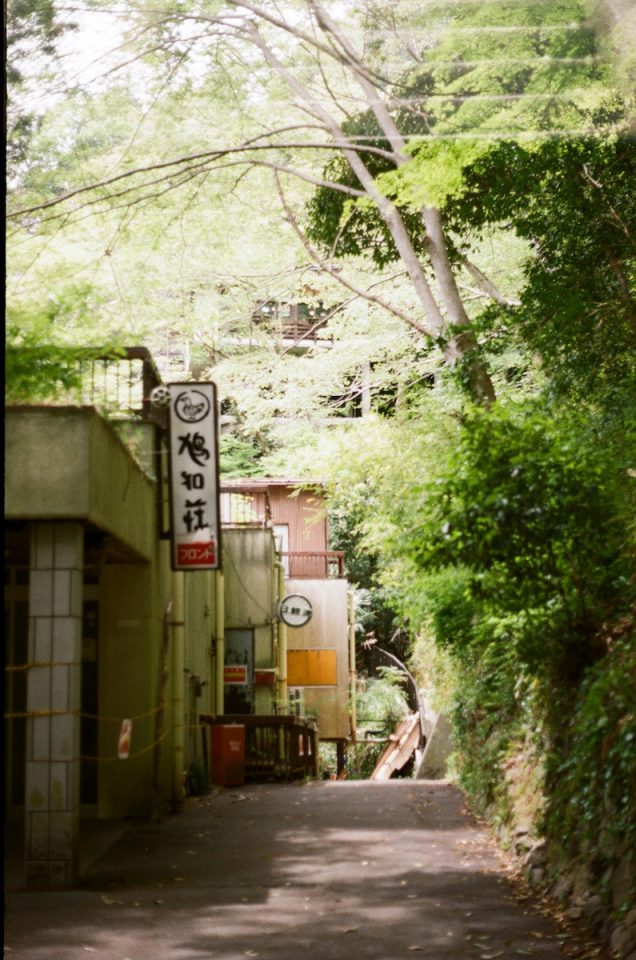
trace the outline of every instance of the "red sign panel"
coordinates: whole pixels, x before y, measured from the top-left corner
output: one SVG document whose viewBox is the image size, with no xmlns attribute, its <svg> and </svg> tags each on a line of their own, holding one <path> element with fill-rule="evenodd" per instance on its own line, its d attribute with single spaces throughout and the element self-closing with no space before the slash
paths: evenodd
<svg viewBox="0 0 636 960">
<path fill-rule="evenodd" d="M 254 683 L 257 685 L 274 685 L 276 681 L 276 674 L 274 669 L 264 669 L 262 670 L 255 670 L 254 675 Z"/>
<path fill-rule="evenodd" d="M 247 665 L 226 665 L 224 668 L 224 684 L 247 684 L 248 680 L 248 669 Z"/>
<path fill-rule="evenodd" d="M 211 542 L 204 543 L 177 544 L 177 565 L 180 567 L 214 566 L 216 562 L 215 543 Z"/>
</svg>

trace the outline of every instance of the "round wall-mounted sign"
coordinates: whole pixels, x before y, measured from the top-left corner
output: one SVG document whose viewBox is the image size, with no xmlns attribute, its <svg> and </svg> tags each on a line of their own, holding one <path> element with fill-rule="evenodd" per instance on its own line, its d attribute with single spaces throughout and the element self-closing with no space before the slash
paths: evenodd
<svg viewBox="0 0 636 960">
<path fill-rule="evenodd" d="M 312 606 L 307 598 L 299 595 L 291 595 L 284 598 L 279 605 L 279 615 L 281 620 L 287 625 L 293 627 L 301 627 L 308 623 L 312 616 L 313 612 Z"/>
<path fill-rule="evenodd" d="M 171 394 L 169 388 L 164 385 L 157 386 L 151 391 L 150 398 L 151 405 L 157 408 L 166 408 L 170 406 L 171 400 Z"/>
</svg>

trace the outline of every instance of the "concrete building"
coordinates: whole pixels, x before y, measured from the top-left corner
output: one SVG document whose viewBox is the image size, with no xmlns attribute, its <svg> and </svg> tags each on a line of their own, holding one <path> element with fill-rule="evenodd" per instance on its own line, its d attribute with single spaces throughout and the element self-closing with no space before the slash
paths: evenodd
<svg viewBox="0 0 636 960">
<path fill-rule="evenodd" d="M 78 836 L 84 820 L 152 816 L 180 806 L 194 775 L 209 763 L 209 732 L 200 717 L 248 716 L 290 719 L 288 668 L 294 681 L 294 714 L 312 714 L 325 738 L 336 740 L 343 750 L 352 728 L 347 705 L 353 668 L 342 557 L 326 551 L 326 529 L 317 493 L 299 493 L 290 481 L 230 485 L 222 494 L 222 571 L 172 572 L 166 499 L 167 451 L 162 417 L 150 409 L 148 397 L 159 379 L 148 353 L 137 348 L 120 360 L 122 384 L 138 383 L 137 405 L 126 404 L 105 416 L 86 395 L 62 405 L 8 406 L 6 412 L 5 487 L 5 812 L 12 829 L 24 830 L 25 881 L 31 886 L 69 886 L 78 878 Z M 280 619 L 281 601 L 291 593 L 302 593 L 311 603 L 313 615 L 310 628 L 287 627 Z M 307 735 L 305 720 L 295 719 L 284 727 L 293 744 Z M 321 673 L 315 671 L 319 651 L 324 651 Z M 110 387 L 118 380 L 109 366 L 107 380 Z"/>
<path fill-rule="evenodd" d="M 161 538 L 158 507 L 159 483 L 134 458 L 115 430 L 93 407 L 46 407 L 8 408 L 6 417 L 5 592 L 7 663 L 5 804 L 9 818 L 25 819 L 25 866 L 27 883 L 57 886 L 73 884 L 77 868 L 77 840 L 81 817 L 142 817 L 182 802 L 186 771 L 195 758 L 197 746 L 186 732 L 201 709 L 214 709 L 216 576 L 213 572 L 171 573 L 167 542 Z"/>
</svg>

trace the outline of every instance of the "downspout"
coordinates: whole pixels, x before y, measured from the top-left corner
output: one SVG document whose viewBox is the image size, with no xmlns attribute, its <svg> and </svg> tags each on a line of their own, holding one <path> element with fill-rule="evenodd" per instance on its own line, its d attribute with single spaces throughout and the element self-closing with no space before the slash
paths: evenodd
<svg viewBox="0 0 636 960">
<path fill-rule="evenodd" d="M 216 661 L 214 714 L 220 716 L 224 714 L 224 672 L 225 650 L 225 607 L 224 584 L 224 575 L 222 569 L 216 569 L 215 574 L 215 643 Z"/>
<path fill-rule="evenodd" d="M 172 789 L 173 807 L 176 812 L 182 808 L 184 800 L 185 724 L 185 663 L 184 580 L 185 574 L 181 572 L 172 572 L 173 618 L 171 623 L 173 643 L 172 658 L 173 687 L 172 710 L 173 738 L 173 768 Z"/>
<path fill-rule="evenodd" d="M 277 666 L 276 714 L 288 714 L 287 665 L 287 626 L 279 617 L 278 622 L 278 634 Z M 274 565 L 278 573 L 277 582 L 278 586 L 277 593 L 278 604 L 283 600 L 285 593 L 285 568 L 283 562 L 275 561 Z"/>
<path fill-rule="evenodd" d="M 355 624 L 354 595 L 350 590 L 347 595 L 348 599 L 348 626 L 349 648 L 350 703 L 350 714 L 351 740 L 354 745 L 356 741 L 357 723 L 356 702 L 357 682 L 356 659 L 355 634 Z"/>
</svg>

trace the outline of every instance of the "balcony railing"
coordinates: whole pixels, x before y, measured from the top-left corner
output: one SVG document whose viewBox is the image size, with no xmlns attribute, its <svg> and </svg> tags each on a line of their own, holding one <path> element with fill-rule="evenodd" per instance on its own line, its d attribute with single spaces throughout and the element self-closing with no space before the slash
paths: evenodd
<svg viewBox="0 0 636 960">
<path fill-rule="evenodd" d="M 221 486 L 220 497 L 221 521 L 224 526 L 269 526 L 271 522 L 271 511 L 269 497 L 266 490 L 254 491 L 245 494 L 227 487 Z"/>
<path fill-rule="evenodd" d="M 51 350 L 46 348 L 15 348 L 28 358 L 33 369 L 46 383 L 60 371 L 57 381 L 60 387 L 55 391 L 47 391 L 43 402 L 38 395 L 37 377 L 32 396 L 20 402 L 35 403 L 44 402 L 48 405 L 93 405 L 112 419 L 128 418 L 150 420 L 164 427 L 166 411 L 152 406 L 150 399 L 153 389 L 162 384 L 162 380 L 148 348 L 138 346 L 119 349 L 100 355 L 94 350 L 68 350 L 68 361 L 63 350 L 58 348 L 55 353 L 55 362 L 51 367 Z"/>
<path fill-rule="evenodd" d="M 220 716 L 202 715 L 199 720 L 203 726 L 204 756 L 207 760 L 206 727 L 216 724 L 239 724 L 245 726 L 246 740 L 245 770 L 247 783 L 262 780 L 290 780 L 318 776 L 318 738 L 316 725 L 311 721 L 289 715 L 279 716 L 257 715 L 230 715 Z"/>
<path fill-rule="evenodd" d="M 283 552 L 281 555 L 287 576 L 291 578 L 308 579 L 332 579 L 344 577 L 344 551 L 308 551 L 296 552 Z"/>
<path fill-rule="evenodd" d="M 326 340 L 332 340 L 331 336 L 325 334 L 324 329 L 326 322 L 320 320 L 312 322 L 299 322 L 285 321 L 280 324 L 280 334 L 285 341 L 292 340 L 295 342 L 310 341 L 315 342 Z"/>
<path fill-rule="evenodd" d="M 332 341 L 333 337 L 327 332 L 326 327 L 334 309 L 325 307 L 321 301 L 315 305 L 304 303 L 296 303 L 268 301 L 259 305 L 252 315 L 252 319 L 255 324 L 267 327 L 286 341 L 291 340 L 298 343 L 309 340 L 315 343 L 322 341 Z"/>
<path fill-rule="evenodd" d="M 83 401 L 93 403 L 103 408 L 112 415 L 128 416 L 133 415 L 165 426 L 166 412 L 153 406 L 150 399 L 153 389 L 163 383 L 149 350 L 144 347 L 130 347 L 122 350 L 121 356 L 95 358 L 80 362 L 80 367 Z"/>
</svg>

